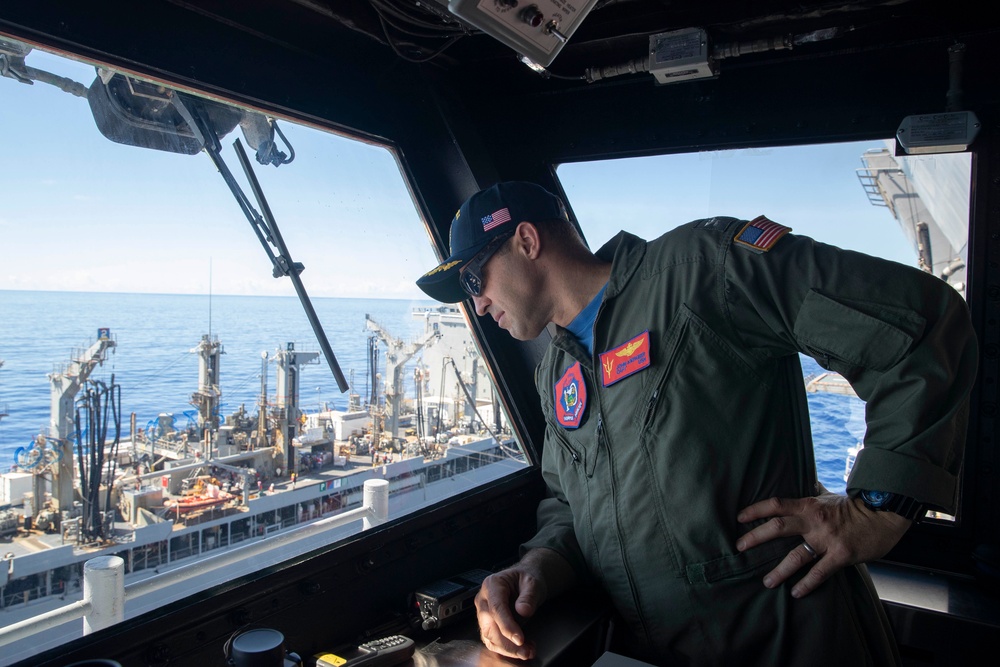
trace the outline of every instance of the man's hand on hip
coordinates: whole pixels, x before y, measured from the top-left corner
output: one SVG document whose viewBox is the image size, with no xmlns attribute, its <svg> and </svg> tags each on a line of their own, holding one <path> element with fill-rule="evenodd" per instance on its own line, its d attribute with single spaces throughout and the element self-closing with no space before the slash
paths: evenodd
<svg viewBox="0 0 1000 667">
<path fill-rule="evenodd" d="M 855 564 L 874 560 L 886 554 L 900 539 L 913 522 L 892 512 L 878 512 L 867 509 L 861 500 L 830 493 L 823 489 L 823 493 L 815 497 L 792 499 L 773 498 L 756 503 L 740 511 L 736 519 L 744 524 L 760 519 L 771 519 L 741 537 L 735 546 L 742 552 L 778 537 L 801 536 L 804 542 L 793 548 L 779 564 L 764 577 L 763 584 L 769 588 L 777 587 L 803 568 L 809 569 L 792 590 L 792 596 L 798 598 L 809 594 L 840 569 Z"/>
</svg>

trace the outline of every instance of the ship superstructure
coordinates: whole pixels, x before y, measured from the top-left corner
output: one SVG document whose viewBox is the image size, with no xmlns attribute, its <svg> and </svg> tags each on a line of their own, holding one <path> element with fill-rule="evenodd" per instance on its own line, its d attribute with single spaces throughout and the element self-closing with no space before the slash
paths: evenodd
<svg viewBox="0 0 1000 667">
<path fill-rule="evenodd" d="M 966 269 L 968 261 L 969 189 L 971 164 L 967 155 L 896 156 L 888 147 L 868 150 L 862 155 L 863 169 L 858 170 L 858 177 L 872 205 L 887 207 L 915 251 L 919 268 L 946 281 L 964 296 L 966 287 Z"/>
</svg>

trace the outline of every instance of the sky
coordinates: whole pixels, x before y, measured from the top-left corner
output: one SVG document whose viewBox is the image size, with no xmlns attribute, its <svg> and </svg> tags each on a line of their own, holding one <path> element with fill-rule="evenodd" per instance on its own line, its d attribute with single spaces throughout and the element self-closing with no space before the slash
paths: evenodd
<svg viewBox="0 0 1000 667">
<path fill-rule="evenodd" d="M 86 100 L 39 82 L 31 86 L 0 77 L 0 122 L 5 129 L 6 167 L 0 189 L 0 289 L 203 294 L 295 295 L 289 278 L 272 278 L 270 261 L 208 156 L 175 154 L 113 143 L 99 133 Z M 650 239 L 680 223 L 714 214 L 751 218 L 761 214 L 817 239 L 912 264 L 914 255 L 887 208 L 872 206 L 857 178 L 863 151 L 882 146 L 877 142 L 703 153 L 560 166 L 557 172 L 591 245 L 595 248 L 623 228 Z M 301 279 L 312 297 L 422 298 L 413 281 L 437 262 L 426 232 L 390 151 L 287 122 L 278 122 L 297 153 L 294 162 L 280 167 L 253 165 L 293 259 L 306 265 Z M 27 64 L 90 85 L 95 79 L 94 68 L 33 50 Z M 224 158 L 253 201 L 232 146 L 239 129 L 222 139 Z"/>
<path fill-rule="evenodd" d="M 289 278 L 273 279 L 270 261 L 217 170 L 206 154 L 184 155 L 111 143 L 98 131 L 86 100 L 39 82 L 31 86 L 0 77 L 0 116 L 10 163 L 0 184 L 0 289 L 225 294 L 295 295 Z M 280 121 L 280 127 L 296 151 L 295 161 L 277 168 L 251 162 L 293 260 L 305 264 L 302 280 L 311 296 L 408 298 L 422 295 L 412 282 L 437 262 L 392 154 L 384 149 Z M 95 78 L 94 68 L 35 51 L 27 56 L 27 65 L 66 76 L 89 86 Z M 232 143 L 241 134 L 238 129 L 223 138 L 223 157 L 253 202 Z"/>
</svg>

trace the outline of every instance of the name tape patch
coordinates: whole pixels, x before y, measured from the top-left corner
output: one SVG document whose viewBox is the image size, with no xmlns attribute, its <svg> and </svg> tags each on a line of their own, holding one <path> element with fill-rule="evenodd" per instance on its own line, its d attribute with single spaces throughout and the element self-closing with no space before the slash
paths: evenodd
<svg viewBox="0 0 1000 667">
<path fill-rule="evenodd" d="M 602 384 L 606 387 L 648 367 L 651 362 L 649 331 L 647 330 L 617 347 L 601 353 L 600 358 L 602 369 Z"/>
</svg>

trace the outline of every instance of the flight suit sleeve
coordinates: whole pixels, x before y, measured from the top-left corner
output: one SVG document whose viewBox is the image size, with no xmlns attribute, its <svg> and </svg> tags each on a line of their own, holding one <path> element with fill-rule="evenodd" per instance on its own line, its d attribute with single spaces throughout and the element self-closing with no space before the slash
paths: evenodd
<svg viewBox="0 0 1000 667">
<path fill-rule="evenodd" d="M 966 302 L 947 282 L 915 268 L 822 244 L 806 237 L 787 234 L 766 253 L 726 240 L 724 278 L 719 288 L 738 337 L 760 359 L 799 351 L 816 359 L 822 367 L 842 374 L 866 403 L 867 433 L 846 487 L 851 496 L 866 488 L 890 491 L 911 497 L 936 509 L 954 514 L 967 425 L 969 396 L 977 368 L 977 345 Z"/>
</svg>

